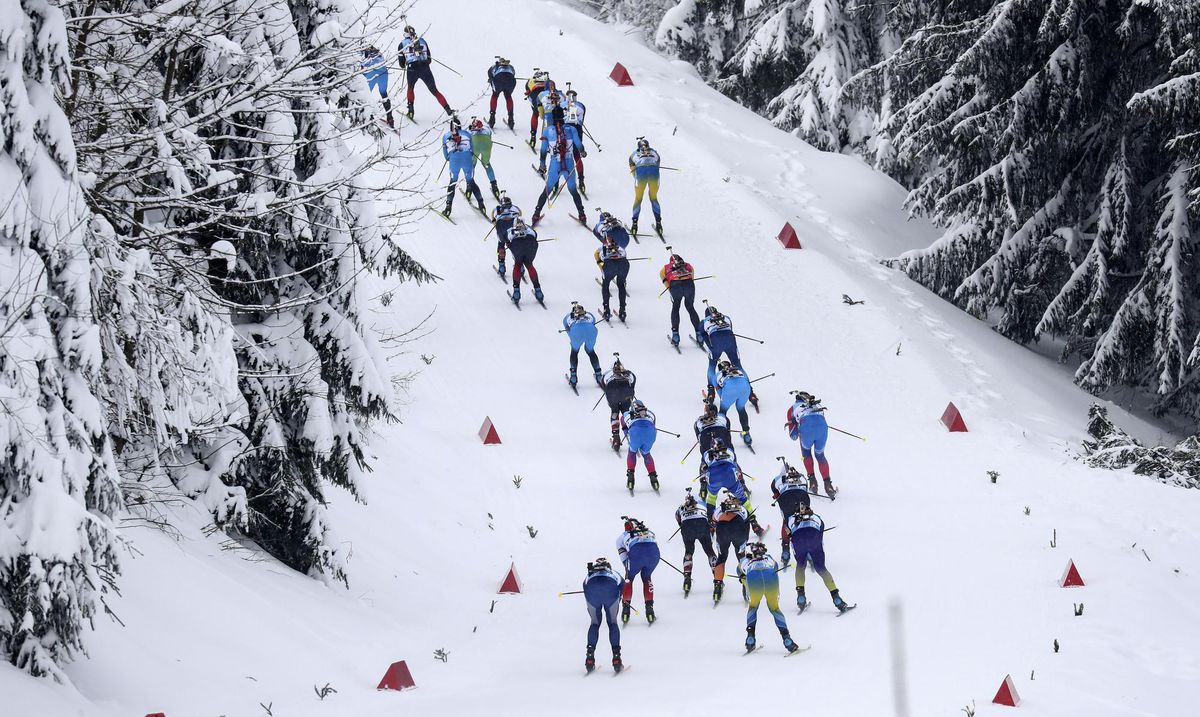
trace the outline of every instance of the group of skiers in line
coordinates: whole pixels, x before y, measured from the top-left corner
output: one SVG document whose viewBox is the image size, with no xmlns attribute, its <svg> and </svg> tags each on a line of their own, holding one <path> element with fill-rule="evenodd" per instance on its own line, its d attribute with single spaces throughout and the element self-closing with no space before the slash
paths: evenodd
<svg viewBox="0 0 1200 717">
<path fill-rule="evenodd" d="M 758 409 L 758 399 L 742 366 L 731 318 L 707 304 L 702 319 L 694 307 L 696 272 L 679 254 L 673 252 L 659 275 L 672 301 L 670 343 L 679 350 L 680 307 L 688 312 L 695 342 L 709 355 L 703 413 L 693 426 L 700 452 L 699 501 L 689 488 L 675 516 L 684 545 L 683 588 L 685 597 L 691 592 L 694 550 L 698 544 L 708 558 L 713 574 L 713 603 L 721 601 L 729 552 L 735 553 L 743 595 L 748 604 L 745 648 L 754 651 L 758 607 L 764 599 L 789 653 L 798 651 L 779 606 L 779 573 L 795 556 L 798 609 L 806 609 L 805 566 L 808 561 L 822 578 L 839 612 L 849 609 L 824 563 L 823 523 L 810 507 L 810 494 L 819 495 L 814 469 L 814 460 L 824 480 L 825 498 L 835 496 L 824 451 L 828 430 L 820 400 L 800 391 L 788 411 L 788 435 L 801 443 L 807 479 L 785 461 L 771 488 L 781 514 L 781 565 L 769 555 L 745 479 L 732 446 L 728 410 L 737 410 L 744 445 L 752 446 L 746 404 Z M 443 215 L 449 218 L 459 177 L 466 180 L 466 193 L 486 216 L 482 193 L 474 180 L 475 161 L 482 163 L 497 203 L 490 216 L 497 235 L 497 273 L 504 279 L 508 252 L 513 258 L 511 301 L 519 303 L 521 283 L 526 273 L 539 303 L 544 297 L 534 263 L 538 244 L 535 227 L 564 185 L 574 199 L 578 223 L 588 223 L 580 194 L 586 195 L 583 164 L 586 108 L 571 87 L 561 94 L 547 72 L 536 69 L 526 83 L 525 96 L 531 107 L 529 148 L 537 147 L 539 123 L 542 130 L 537 172 L 546 180 L 530 223 L 498 185 L 490 159 L 499 96 L 505 96 L 508 127 L 515 132 L 513 99 L 517 78 L 513 64 L 499 55 L 486 74 L 492 92 L 487 123 L 476 116 L 465 129 L 435 85 L 429 44 L 408 25 L 399 49 L 401 66 L 407 70 L 407 116 L 413 120 L 415 82 L 423 82 L 452 120 L 442 139 L 442 151 L 451 173 Z M 654 491 L 660 487 L 651 450 L 658 432 L 655 414 L 636 396 L 636 377 L 617 357 L 609 371 L 603 372 L 595 348 L 598 321 L 611 322 L 611 284 L 617 284 L 617 319 L 626 321 L 628 243 L 637 233 L 643 195 L 649 194 L 656 232 L 662 237 L 661 208 L 657 199 L 661 159 L 645 138 L 640 138 L 628 162 L 634 181 L 635 198 L 629 230 L 612 214 L 603 211 L 592 230 L 601 245 L 594 254 L 602 273 L 600 318 L 575 301 L 562 323 L 571 345 L 567 380 L 573 388 L 577 385 L 578 351 L 583 347 L 610 409 L 611 444 L 615 451 L 626 445 L 627 488 L 633 492 L 637 456 L 641 456 Z M 590 617 L 585 668 L 591 672 L 601 623 L 607 620 L 615 670 L 621 671 L 620 629 L 615 622 L 619 602 L 622 623 L 629 621 L 635 579 L 641 577 L 647 622 L 655 622 L 652 574 L 661 557 L 654 533 L 640 520 L 627 517 L 616 546 L 625 572 L 619 577 L 605 557 L 589 562 L 582 590 Z M 388 124 L 393 125 L 386 62 L 374 47 L 366 49 L 362 64 L 369 86 L 381 94 Z"/>
</svg>

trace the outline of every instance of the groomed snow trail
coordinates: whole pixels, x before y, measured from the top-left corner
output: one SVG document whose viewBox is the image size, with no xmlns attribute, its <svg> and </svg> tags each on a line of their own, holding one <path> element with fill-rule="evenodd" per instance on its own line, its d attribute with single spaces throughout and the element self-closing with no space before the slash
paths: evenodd
<svg viewBox="0 0 1200 717">
<path fill-rule="evenodd" d="M 4 671 L 0 682 L 39 714 L 258 715 L 267 704 L 276 715 L 493 714 L 685 714 L 700 709 L 802 709 L 812 715 L 880 715 L 892 712 L 887 607 L 894 598 L 903 605 L 911 715 L 954 714 L 974 700 L 980 715 L 1002 713 L 988 704 L 1006 673 L 1015 679 L 1026 715 L 1165 715 L 1200 698 L 1200 608 L 1196 604 L 1200 496 L 1129 475 L 1087 469 L 1072 461 L 1092 398 L 1072 387 L 1066 370 L 1003 339 L 876 260 L 928 242 L 937 232 L 901 214 L 902 189 L 853 158 L 819 153 L 704 86 L 687 65 L 660 57 L 615 29 L 551 2 L 460 0 L 452 9 L 426 2 L 411 13 L 438 57 L 467 77 L 435 67 L 440 88 L 455 107 L 478 94 L 494 53 L 509 57 L 523 76 L 536 65 L 578 88 L 601 152 L 588 145 L 589 220 L 600 206 L 628 220 L 632 192 L 625 159 L 641 134 L 680 172 L 664 172 L 660 196 L 669 243 L 709 279 L 697 289 L 765 345 L 738 342 L 750 377 L 777 373 L 757 386 L 764 413 L 750 415 L 757 453 L 739 452 L 777 557 L 780 518 L 768 502 L 776 455 L 800 458 L 782 427 L 790 389 L 807 389 L 825 400 L 831 425 L 869 437 L 865 444 L 834 433 L 827 451 L 841 498 L 815 507 L 835 530 L 825 540 L 829 567 L 856 612 L 838 620 L 818 577 L 807 578 L 812 610 L 795 616 L 792 570 L 780 575 L 791 634 L 813 650 L 788 661 L 763 608 L 757 655 L 740 660 L 745 612 L 732 579 L 721 606 L 712 608 L 708 567 L 697 561 L 693 597 L 683 600 L 678 575 L 664 564 L 655 571 L 657 624 L 636 615 L 623 634 L 624 656 L 637 669 L 619 680 L 581 678 L 587 620 L 580 596 L 555 597 L 579 586 L 587 560 L 614 553 L 622 515 L 638 516 L 657 532 L 667 561 L 682 562 L 672 514 L 696 470 L 696 455 L 681 464 L 699 408 L 707 360 L 685 340 L 681 356 L 667 344 L 669 306 L 656 276 L 668 253 L 654 236 L 631 246 L 632 266 L 629 328 L 602 326 L 598 349 L 607 367 L 615 350 L 638 376 L 638 394 L 680 440 L 661 434 L 654 452 L 663 484 L 662 496 L 650 492 L 641 465 L 634 498 L 624 489 L 624 461 L 607 448 L 608 416 L 583 370 L 578 398 L 564 384 L 568 342 L 556 332 L 572 300 L 599 307 L 591 235 L 568 219 L 569 199 L 561 198 L 542 225 L 537 264 L 549 306 L 514 311 L 491 267 L 496 251 L 486 223 L 458 198 L 453 226 L 429 213 L 405 245 L 444 281 L 430 288 L 402 287 L 376 314 L 380 328 L 407 328 L 433 309 L 433 333 L 396 362 L 399 371 L 419 371 L 399 425 L 382 429 L 366 507 L 331 493 L 333 522 L 353 548 L 350 591 L 321 585 L 184 527 L 179 544 L 147 529 L 129 531 L 141 557 L 127 559 L 122 598 L 110 601 L 127 627 L 100 620 L 87 658 L 69 669 L 78 695 Z M 517 135 L 499 128 L 493 159 L 501 184 L 529 215 L 541 186 L 524 146 L 530 111 L 517 97 Z M 389 662 L 406 659 L 420 688 L 403 694 L 373 691 Z M 950 399 L 962 408 L 970 433 L 949 435 L 937 420 Z M 786 220 L 796 226 L 805 249 L 785 252 L 773 238 Z M 494 594 L 511 561 L 516 563 L 525 595 Z M 444 120 L 422 86 L 416 108 L 423 127 Z M 1056 586 L 1070 557 L 1089 584 L 1071 591 Z M 606 78 L 615 60 L 628 67 L 637 86 L 619 89 Z M 504 444 L 485 448 L 475 434 L 488 415 Z M 1114 410 L 1125 426 L 1153 437 L 1156 429 Z M 339 691 L 322 702 L 312 689 L 328 682 Z M 486 97 L 461 114 L 486 116 Z M 843 292 L 866 304 L 846 307 Z"/>
</svg>

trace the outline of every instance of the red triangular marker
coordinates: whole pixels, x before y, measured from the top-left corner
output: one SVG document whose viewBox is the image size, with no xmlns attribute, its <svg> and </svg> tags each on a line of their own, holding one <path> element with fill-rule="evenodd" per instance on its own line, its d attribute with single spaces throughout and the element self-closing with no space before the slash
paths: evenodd
<svg viewBox="0 0 1200 717">
<path fill-rule="evenodd" d="M 501 444 L 500 438 L 494 426 L 489 417 L 486 417 L 478 433 L 479 436 L 485 445 Z"/>
<path fill-rule="evenodd" d="M 618 86 L 633 86 L 634 84 L 627 70 L 622 64 L 618 62 L 615 65 L 609 76 Z"/>
<path fill-rule="evenodd" d="M 777 236 L 778 241 L 787 249 L 800 249 L 802 248 L 795 230 L 790 223 L 786 223 Z"/>
<path fill-rule="evenodd" d="M 947 428 L 951 432 L 969 432 L 957 407 L 950 401 L 940 420 Z"/>
<path fill-rule="evenodd" d="M 165 713 L 160 712 L 158 713 L 149 713 L 145 716 L 147 717 L 166 717 Z"/>
<path fill-rule="evenodd" d="M 387 689 L 392 690 L 401 690 L 415 688 L 415 682 L 404 660 L 392 663 L 376 688 L 379 690 Z"/>
<path fill-rule="evenodd" d="M 995 704 L 1014 707 L 1019 705 L 1020 700 L 1010 675 L 1007 674 L 999 689 L 992 701 Z"/>
<path fill-rule="evenodd" d="M 1085 582 L 1071 559 L 1068 564 L 1060 581 L 1060 587 L 1085 586 Z"/>
<path fill-rule="evenodd" d="M 515 563 L 510 565 L 510 569 L 504 579 L 498 591 L 498 594 L 518 594 L 522 593 L 520 581 L 515 571 Z"/>
</svg>

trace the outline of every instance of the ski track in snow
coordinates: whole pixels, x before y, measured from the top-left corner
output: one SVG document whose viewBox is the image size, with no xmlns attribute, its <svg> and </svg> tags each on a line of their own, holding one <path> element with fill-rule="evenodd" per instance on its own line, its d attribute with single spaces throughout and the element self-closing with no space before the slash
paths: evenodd
<svg viewBox="0 0 1200 717">
<path fill-rule="evenodd" d="M 861 607 L 838 621 L 818 576 L 808 575 L 809 611 L 795 616 L 792 568 L 781 574 L 781 602 L 794 638 L 814 650 L 801 660 L 767 660 L 784 653 L 765 607 L 759 611 L 760 659 L 739 660 L 746 616 L 733 581 L 717 609 L 711 606 L 708 568 L 697 560 L 693 595 L 682 599 L 679 575 L 664 565 L 655 571 L 657 623 L 636 614 L 623 632 L 624 658 L 638 669 L 619 679 L 581 680 L 587 620 L 579 596 L 555 596 L 578 588 L 588 559 L 614 555 L 621 514 L 641 517 L 657 532 L 665 559 L 679 566 L 683 548 L 671 535 L 674 509 L 695 474 L 696 454 L 681 465 L 707 362 L 692 345 L 677 354 L 665 340 L 669 302 L 655 298 L 665 248 L 653 235 L 631 246 L 631 272 L 630 325 L 602 326 L 597 348 L 606 369 L 615 350 L 639 376 L 639 395 L 681 441 L 662 435 L 654 448 L 663 495 L 650 493 L 641 465 L 634 498 L 624 488 L 624 462 L 606 444 L 608 420 L 582 354 L 579 397 L 565 385 L 567 342 L 556 332 L 571 300 L 598 307 L 590 233 L 569 221 L 570 200 L 548 211 L 537 261 L 550 310 L 514 311 L 492 269 L 496 246 L 485 221 L 456 200 L 454 226 L 425 211 L 402 243 L 444 280 L 430 287 L 401 286 L 390 306 L 375 305 L 368 316 L 382 329 L 407 329 L 431 311 L 433 332 L 395 360 L 396 372 L 419 374 L 400 408 L 401 425 L 379 427 L 365 507 L 330 489 L 331 523 L 352 551 L 349 591 L 294 574 L 251 547 L 204 534 L 202 516 L 179 510 L 179 542 L 145 528 L 125 532 L 140 554 L 125 557 L 120 596 L 107 599 L 126 627 L 98 616 L 88 653 L 67 670 L 73 686 L 58 687 L 0 666 L 0 692 L 18 715 L 262 715 L 267 704 L 276 715 L 559 714 L 692 714 L 717 694 L 732 709 L 780 711 L 802 701 L 806 715 L 877 715 L 891 713 L 887 603 L 902 601 L 911 715 L 952 715 L 974 700 L 980 717 L 1004 712 L 987 704 L 1007 673 L 1023 697 L 1022 714 L 1091 717 L 1174 714 L 1200 699 L 1200 581 L 1195 574 L 1200 496 L 1131 475 L 1086 469 L 1064 454 L 1082 437 L 1091 398 L 1071 385 L 1069 372 L 1012 343 L 877 261 L 935 239 L 933 227 L 902 215 L 903 189 L 851 157 L 819 153 L 705 86 L 685 64 L 664 59 L 613 28 L 545 0 L 459 0 L 452 23 L 428 1 L 409 11 L 439 57 L 467 77 L 436 68 L 439 87 L 450 100 L 475 97 L 492 54 L 505 53 L 522 73 L 536 65 L 576 84 L 602 152 L 589 145 L 587 213 L 601 205 L 628 219 L 631 189 L 624 159 L 642 134 L 682 173 L 664 172 L 661 194 L 668 242 L 712 280 L 697 283 L 697 300 L 710 297 L 747 334 L 768 342 L 738 344 L 751 375 L 778 374 L 759 385 L 763 414 L 750 413 L 758 453 L 740 456 L 772 525 L 780 520 L 766 497 L 778 454 L 798 464 L 798 450 L 781 429 L 790 389 L 809 389 L 826 400 L 832 424 L 870 437 L 866 444 L 832 433 L 828 453 L 842 498 L 816 504 L 829 526 L 826 559 L 846 598 Z M 493 157 L 500 181 L 529 215 L 540 185 L 527 166 L 528 107 L 516 93 L 516 135 L 501 127 Z M 419 689 L 400 693 L 373 690 L 389 663 L 406 659 Z M 961 408 L 971 433 L 949 435 L 937 420 L 949 399 Z M 443 120 L 423 86 L 417 89 L 418 133 Z M 1056 587 L 1070 557 L 1090 584 L 1074 591 Z M 495 594 L 507 568 L 515 561 L 524 595 Z M 805 249 L 785 252 L 773 237 L 791 220 Z M 503 445 L 482 447 L 476 432 L 485 415 L 494 420 Z M 637 86 L 618 89 L 606 76 L 617 59 L 627 66 Z M 1156 431 L 1114 407 L 1114 421 Z M 444 191 L 431 160 L 429 200 Z M 597 664 L 608 664 L 607 631 L 602 629 Z M 339 691 L 320 701 L 312 688 L 328 683 Z M 461 115 L 487 112 L 484 97 Z M 365 297 L 395 288 L 382 280 Z M 845 307 L 842 292 L 867 303 Z"/>
</svg>

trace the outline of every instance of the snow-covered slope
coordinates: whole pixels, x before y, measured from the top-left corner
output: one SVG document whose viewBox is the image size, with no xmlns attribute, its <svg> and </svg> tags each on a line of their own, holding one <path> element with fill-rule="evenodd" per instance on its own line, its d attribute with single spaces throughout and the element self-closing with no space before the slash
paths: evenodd
<svg viewBox="0 0 1200 717">
<path fill-rule="evenodd" d="M 353 549 L 349 591 L 324 586 L 182 522 L 180 540 L 131 525 L 121 595 L 109 604 L 124 626 L 102 619 L 89 639 L 90 656 L 69 668 L 74 690 L 0 671 L 0 686 L 17 714 L 265 715 L 275 715 L 499 714 L 684 714 L 700 709 L 778 709 L 801 705 L 810 715 L 886 715 L 892 706 L 888 603 L 902 604 L 909 703 L 913 715 L 955 714 L 974 700 L 981 716 L 1004 675 L 1011 673 L 1031 715 L 1164 715 L 1200 698 L 1200 609 L 1196 605 L 1200 496 L 1135 477 L 1084 468 L 1071 460 L 1091 401 L 1056 364 L 1010 343 L 875 261 L 930 241 L 932 229 L 901 215 L 902 189 L 852 158 L 819 153 L 707 88 L 686 65 L 663 59 L 614 29 L 550 2 L 460 0 L 451 19 L 430 2 L 416 8 L 437 57 L 467 75 L 463 80 L 438 67 L 439 84 L 453 105 L 475 98 L 493 54 L 504 53 L 523 71 L 537 65 L 574 84 L 589 107 L 588 127 L 604 149 L 586 159 L 590 203 L 626 216 L 632 191 L 624 162 L 638 135 L 648 136 L 670 166 L 660 195 L 670 244 L 706 275 L 698 290 L 765 344 L 741 343 L 751 376 L 777 373 L 758 385 L 764 414 L 751 416 L 758 453 L 741 456 L 774 535 L 780 523 L 765 497 L 778 455 L 799 458 L 782 427 L 790 389 L 806 389 L 824 398 L 832 425 L 869 437 L 866 444 L 835 434 L 827 451 L 843 497 L 817 508 L 836 530 L 825 541 L 830 568 L 857 611 L 838 621 L 818 578 L 808 577 L 814 608 L 801 617 L 786 609 L 793 634 L 814 650 L 787 662 L 764 610 L 759 654 L 741 659 L 745 612 L 734 587 L 716 610 L 705 594 L 709 573 L 699 560 L 693 597 L 682 599 L 679 576 L 664 565 L 655 572 L 659 621 L 651 628 L 636 616 L 622 635 L 629 675 L 580 681 L 587 620 L 579 596 L 555 596 L 578 587 L 587 560 L 613 553 L 622 515 L 636 515 L 657 531 L 672 564 L 682 560 L 671 514 L 695 473 L 695 456 L 680 464 L 691 440 L 661 436 L 655 448 L 664 494 L 624 490 L 624 463 L 606 446 L 608 420 L 594 387 L 573 395 L 563 382 L 568 344 L 556 331 L 572 299 L 599 306 L 590 234 L 569 221 L 565 200 L 547 214 L 538 264 L 550 311 L 531 303 L 516 312 L 491 269 L 495 245 L 485 222 L 459 202 L 453 226 L 429 213 L 407 246 L 444 280 L 431 288 L 400 288 L 390 306 L 375 306 L 380 328 L 407 328 L 431 311 L 434 332 L 397 361 L 397 371 L 420 371 L 399 425 L 383 429 L 366 507 L 335 493 L 331 517 Z M 629 327 L 601 328 L 600 355 L 619 350 L 663 428 L 687 434 L 700 406 L 706 360 L 693 346 L 678 355 L 666 342 L 669 302 L 655 298 L 665 247 L 653 237 L 632 248 L 631 295 Z M 518 104 L 518 136 L 500 130 L 494 160 L 502 184 L 529 213 L 540 187 L 521 139 L 529 111 Z M 406 659 L 420 688 L 400 694 L 373 690 L 389 662 Z M 950 399 L 961 408 L 971 432 L 949 435 L 937 420 Z M 1064 591 L 1055 584 L 1070 557 L 1080 566 L 1088 587 Z M 796 226 L 805 249 L 785 252 L 773 238 L 785 220 Z M 526 594 L 495 595 L 509 562 L 515 562 Z M 475 434 L 486 415 L 494 420 L 504 444 L 485 448 Z M 605 78 L 617 59 L 628 67 L 637 86 L 620 89 Z M 420 87 L 417 116 L 427 128 L 437 108 Z M 1158 429 L 1114 410 L 1126 428 L 1154 438 Z M 783 575 L 783 600 L 792 604 L 792 570 Z M 321 701 L 312 689 L 327 683 L 338 691 Z M 843 292 L 867 303 L 846 307 Z M 487 111 L 484 99 L 463 114 Z"/>
</svg>

